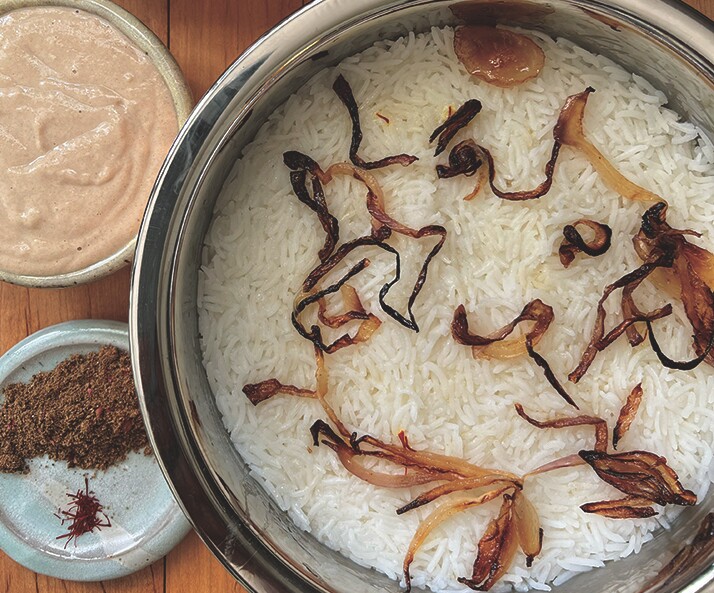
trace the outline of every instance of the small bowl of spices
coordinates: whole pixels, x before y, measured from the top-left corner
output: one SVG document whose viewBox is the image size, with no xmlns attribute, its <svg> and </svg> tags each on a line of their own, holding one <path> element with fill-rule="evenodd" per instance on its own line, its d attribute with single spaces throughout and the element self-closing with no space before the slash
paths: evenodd
<svg viewBox="0 0 714 593">
<path fill-rule="evenodd" d="M 129 574 L 164 556 L 190 529 L 169 490 L 149 446 L 133 381 L 126 323 L 92 321 L 64 322 L 36 333 L 19 343 L 0 358 L 0 549 L 31 570 L 59 578 L 78 580 L 104 580 Z"/>
<path fill-rule="evenodd" d="M 0 280 L 33 287 L 62 287 L 93 281 L 131 262 L 139 225 L 156 177 L 172 143 L 192 106 L 191 94 L 174 59 L 158 38 L 134 16 L 107 0 L 0 0 L 0 198 L 4 234 L 0 247 Z"/>
</svg>

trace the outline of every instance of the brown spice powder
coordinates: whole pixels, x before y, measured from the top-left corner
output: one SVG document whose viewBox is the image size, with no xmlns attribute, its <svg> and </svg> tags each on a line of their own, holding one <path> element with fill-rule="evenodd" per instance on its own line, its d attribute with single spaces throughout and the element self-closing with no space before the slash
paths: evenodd
<svg viewBox="0 0 714 593">
<path fill-rule="evenodd" d="M 124 459 L 130 451 L 148 447 L 148 441 L 141 416 L 131 370 L 129 354 L 112 346 L 104 346 L 101 350 L 83 355 L 74 355 L 63 361 L 52 370 L 34 375 L 29 383 L 18 383 L 7 386 L 3 394 L 5 399 L 0 408 L 0 473 L 28 471 L 25 460 L 47 454 L 51 459 L 68 461 L 68 466 L 102 470 Z"/>
</svg>

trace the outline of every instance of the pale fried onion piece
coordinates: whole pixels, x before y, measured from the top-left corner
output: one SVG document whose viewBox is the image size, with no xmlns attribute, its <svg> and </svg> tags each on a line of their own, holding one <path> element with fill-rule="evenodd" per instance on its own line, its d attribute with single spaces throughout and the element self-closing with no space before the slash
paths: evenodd
<svg viewBox="0 0 714 593">
<path fill-rule="evenodd" d="M 563 229 L 563 240 L 559 248 L 559 257 L 562 264 L 567 269 L 575 258 L 576 253 L 582 252 L 592 257 L 598 256 L 603 254 L 608 250 L 611 245 L 612 230 L 608 225 L 587 219 L 580 219 L 570 224 L 566 225 Z M 593 236 L 588 242 L 584 239 L 578 230 L 578 226 L 584 226 L 589 228 L 593 232 Z"/>
<path fill-rule="evenodd" d="M 538 515 L 534 507 L 521 491 L 514 492 L 514 510 L 516 521 L 516 529 L 520 546 L 526 557 L 526 566 L 531 567 L 534 558 L 539 555 L 542 548 L 543 534 Z"/>
<path fill-rule="evenodd" d="M 643 396 L 642 383 L 638 383 L 631 391 L 627 398 L 626 402 L 620 411 L 613 434 L 613 448 L 616 449 L 619 442 L 628 430 L 637 412 Z"/>
<path fill-rule="evenodd" d="M 343 284 L 340 288 L 340 292 L 346 309 L 345 313 L 333 315 L 328 315 L 327 310 L 326 299 L 322 298 L 317 301 L 318 305 L 318 319 L 326 326 L 334 329 L 338 329 L 350 321 L 355 320 L 366 320 L 369 316 L 364 309 L 356 291 L 353 287 L 348 284 Z"/>
<path fill-rule="evenodd" d="M 646 498 L 630 497 L 626 497 L 621 499 L 609 501 L 603 501 L 583 504 L 580 508 L 583 512 L 597 514 L 606 517 L 618 519 L 637 518 L 647 518 L 658 514 L 652 507 L 652 501 Z"/>
<path fill-rule="evenodd" d="M 338 458 L 346 470 L 362 480 L 379 487 L 394 488 L 401 488 L 424 484 L 445 478 L 442 473 L 418 469 L 402 474 L 392 474 L 371 470 L 364 467 L 357 459 L 361 454 L 353 449 L 347 442 L 341 438 L 321 419 L 312 424 L 311 431 L 315 445 L 321 443 L 331 448 L 337 454 Z"/>
<path fill-rule="evenodd" d="M 513 495 L 504 494 L 501 509 L 498 517 L 490 522 L 478 545 L 478 555 L 473 567 L 473 572 L 471 578 L 458 578 L 459 582 L 475 590 L 487 591 L 500 579 L 510 566 L 518 546 L 518 535 L 514 526 Z"/>
<path fill-rule="evenodd" d="M 541 429 L 552 428 L 556 429 L 575 426 L 590 425 L 594 426 L 595 430 L 595 439 L 594 450 L 603 452 L 607 451 L 608 431 L 607 423 L 602 418 L 585 415 L 574 417 L 569 417 L 559 418 L 547 421 L 538 421 L 528 415 L 524 410 L 521 404 L 516 403 L 515 406 L 518 415 L 532 425 Z"/>
<path fill-rule="evenodd" d="M 411 578 L 409 570 L 411 564 L 418 549 L 433 530 L 453 515 L 472 507 L 478 506 L 496 498 L 514 486 L 510 485 L 490 491 L 475 498 L 462 496 L 446 501 L 437 508 L 425 519 L 421 521 L 409 545 L 403 564 L 403 571 L 407 593 L 411 592 Z"/>
<path fill-rule="evenodd" d="M 460 344 L 471 346 L 474 358 L 496 358 L 501 360 L 515 357 L 527 353 L 526 338 L 530 338 L 532 346 L 536 345 L 550 325 L 554 317 L 552 308 L 538 299 L 527 304 L 514 320 L 502 328 L 486 336 L 482 336 L 470 333 L 464 305 L 459 305 L 455 311 L 451 325 L 452 335 L 455 341 Z M 533 327 L 523 336 L 509 340 L 505 340 L 514 330 L 523 321 L 535 321 Z"/>
<path fill-rule="evenodd" d="M 585 136 L 583 125 L 584 112 L 590 94 L 596 91 L 592 87 L 588 87 L 582 92 L 568 97 L 561 111 L 554 130 L 554 136 L 557 142 L 580 150 L 590 162 L 604 182 L 610 189 L 629 199 L 636 201 L 660 201 L 660 197 L 626 179 Z"/>
<path fill-rule="evenodd" d="M 452 481 L 438 486 L 428 491 L 421 494 L 407 504 L 399 508 L 396 512 L 399 515 L 429 503 L 440 497 L 454 492 L 470 490 L 499 484 L 503 485 L 504 481 L 503 477 L 497 474 L 487 475 L 474 478 L 465 478 Z M 508 484 L 513 485 L 513 482 L 506 481 Z"/>
<path fill-rule="evenodd" d="M 595 451 L 580 451 L 579 455 L 590 465 L 601 479 L 626 494 L 640 498 L 644 498 L 661 505 L 674 504 L 687 506 L 696 504 L 697 497 L 694 493 L 683 488 L 675 471 L 667 465 L 666 459 L 653 453 L 645 451 L 633 451 L 611 454 Z"/>
</svg>

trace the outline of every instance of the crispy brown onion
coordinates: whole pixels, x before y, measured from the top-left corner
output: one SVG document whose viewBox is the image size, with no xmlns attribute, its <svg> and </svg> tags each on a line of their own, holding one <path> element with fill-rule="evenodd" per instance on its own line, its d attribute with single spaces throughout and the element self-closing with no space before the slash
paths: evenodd
<svg viewBox="0 0 714 593">
<path fill-rule="evenodd" d="M 652 501 L 644 498 L 630 497 L 626 497 L 617 500 L 588 503 L 581 505 L 580 509 L 587 513 L 592 513 L 611 518 L 619 519 L 636 518 L 647 518 L 658 514 L 652 507 Z"/>
<path fill-rule="evenodd" d="M 590 425 L 594 426 L 595 430 L 595 438 L 594 451 L 606 452 L 607 448 L 608 434 L 608 430 L 607 423 L 602 418 L 585 415 L 574 417 L 567 417 L 559 418 L 547 421 L 538 421 L 528 415 L 524 410 L 521 404 L 516 403 L 515 406 L 518 415 L 532 425 L 540 429 L 553 428 L 557 429 L 575 426 Z"/>
<path fill-rule="evenodd" d="M 469 177 L 475 174 L 481 166 L 483 162 L 480 156 L 480 150 L 473 140 L 466 140 L 459 143 L 451 149 L 448 159 L 448 165 L 444 165 L 440 164 L 436 166 L 437 175 L 440 179 L 444 179 L 462 175 Z"/>
<path fill-rule="evenodd" d="M 311 390 L 302 389 L 292 385 L 281 384 L 277 379 L 269 379 L 256 384 L 246 384 L 242 390 L 252 404 L 257 405 L 279 393 L 301 397 L 316 398 L 315 391 Z"/>
<path fill-rule="evenodd" d="M 634 322 L 659 319 L 671 313 L 671 306 L 666 306 L 649 313 L 627 317 L 612 331 L 605 335 L 605 323 L 606 313 L 604 304 L 608 297 L 616 290 L 620 288 L 628 288 L 632 291 L 657 268 L 672 266 L 673 256 L 671 252 L 664 253 L 653 253 L 651 258 L 635 270 L 625 275 L 606 287 L 597 305 L 596 321 L 592 332 L 591 339 L 583 353 L 578 365 L 569 375 L 569 380 L 576 383 L 582 378 L 593 361 L 598 352 L 603 350 L 630 327 Z M 631 310 L 627 310 L 622 313 L 627 314 Z"/>
<path fill-rule="evenodd" d="M 559 395 L 569 404 L 579 410 L 579 406 L 574 401 L 564 388 L 555 375 L 546 359 L 534 350 L 529 336 L 526 336 L 526 348 L 529 356 L 543 371 L 545 378 Z"/>
<path fill-rule="evenodd" d="M 683 488 L 675 471 L 667 465 L 666 459 L 653 453 L 645 451 L 632 451 L 621 453 L 610 454 L 600 451 L 585 451 L 578 452 L 580 456 L 589 464 L 601 479 L 629 496 L 646 499 L 661 505 L 674 504 L 687 506 L 696 504 L 697 498 L 694 493 Z"/>
<path fill-rule="evenodd" d="M 552 322 L 554 317 L 552 308 L 537 298 L 527 304 L 514 320 L 502 328 L 486 336 L 470 333 L 464 305 L 459 305 L 455 311 L 451 326 L 452 335 L 455 341 L 460 344 L 471 346 L 474 358 L 488 358 L 507 359 L 528 353 L 526 342 L 528 337 L 532 348 L 537 344 Z M 515 329 L 523 321 L 531 321 L 535 322 L 531 329 L 521 337 L 509 340 L 505 340 Z"/>
<path fill-rule="evenodd" d="M 628 430 L 637 412 L 643 396 L 642 383 L 638 383 L 631 391 L 624 405 L 620 411 L 613 434 L 613 448 L 616 449 L 619 442 Z"/>
<path fill-rule="evenodd" d="M 463 128 L 481 111 L 482 107 L 481 102 L 475 99 L 469 99 L 461 106 L 440 125 L 433 131 L 429 139 L 430 144 L 438 137 L 437 145 L 434 156 L 437 156 L 446 149 L 452 138 Z"/>
<path fill-rule="evenodd" d="M 712 353 L 712 343 L 714 339 L 714 294 L 711 290 L 714 286 L 714 254 L 690 243 L 685 236 L 699 236 L 696 231 L 673 229 L 666 221 L 667 203 L 659 202 L 648 209 L 643 216 L 640 230 L 633 241 L 636 252 L 643 260 L 649 260 L 660 254 L 666 254 L 672 259 L 672 265 L 661 273 L 660 279 L 668 283 L 669 290 L 677 290 L 688 318 L 694 331 L 694 349 L 698 357 L 689 362 L 679 363 L 665 357 L 650 330 L 650 341 L 661 362 L 667 367 L 688 370 L 703 361 L 714 365 L 714 353 Z"/>
<path fill-rule="evenodd" d="M 601 255 L 607 251 L 611 245 L 612 230 L 608 225 L 591 220 L 585 219 L 580 219 L 570 224 L 565 226 L 563 230 L 563 240 L 559 248 L 559 255 L 562 265 L 567 269 L 575 258 L 575 255 L 580 252 L 593 257 Z M 589 241 L 585 241 L 577 228 L 579 226 L 586 226 L 594 233 L 593 238 Z"/>
<path fill-rule="evenodd" d="M 359 114 L 359 110 L 351 88 L 349 84 L 344 77 L 340 74 L 335 81 L 332 88 L 348 111 L 352 126 L 352 133 L 349 154 L 351 162 L 360 168 L 370 170 L 396 164 L 407 166 L 417 160 L 416 156 L 406 154 L 402 154 L 385 157 L 376 161 L 366 161 L 357 154 L 363 137 L 361 129 Z"/>
<path fill-rule="evenodd" d="M 488 524 L 487 528 L 478 545 L 478 555 L 473 567 L 472 577 L 468 578 L 460 577 L 457 581 L 472 589 L 482 591 L 488 591 L 505 573 L 511 564 L 518 546 L 518 535 L 515 526 L 513 505 L 514 495 L 504 494 L 503 501 L 499 515 Z"/>
</svg>

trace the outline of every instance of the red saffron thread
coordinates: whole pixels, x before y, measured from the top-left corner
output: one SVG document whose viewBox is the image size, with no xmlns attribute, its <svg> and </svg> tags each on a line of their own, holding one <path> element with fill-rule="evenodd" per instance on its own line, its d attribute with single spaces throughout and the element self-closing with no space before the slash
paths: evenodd
<svg viewBox="0 0 714 593">
<path fill-rule="evenodd" d="M 66 533 L 59 536 L 55 539 L 67 539 L 64 546 L 65 550 L 70 541 L 75 540 L 76 546 L 76 538 L 84 534 L 99 530 L 103 527 L 111 527 L 111 522 L 103 510 L 103 506 L 98 500 L 94 492 L 89 490 L 88 479 L 85 475 L 85 490 L 78 490 L 76 494 L 66 493 L 71 500 L 66 510 L 58 509 L 59 514 L 55 513 L 63 526 L 67 521 L 71 521 Z M 100 514 L 105 520 L 100 519 Z"/>
</svg>

